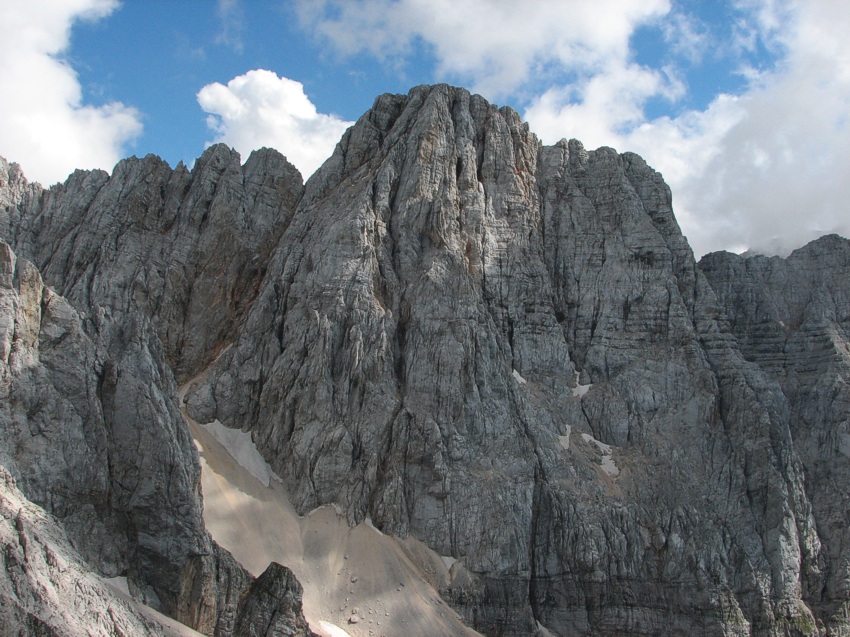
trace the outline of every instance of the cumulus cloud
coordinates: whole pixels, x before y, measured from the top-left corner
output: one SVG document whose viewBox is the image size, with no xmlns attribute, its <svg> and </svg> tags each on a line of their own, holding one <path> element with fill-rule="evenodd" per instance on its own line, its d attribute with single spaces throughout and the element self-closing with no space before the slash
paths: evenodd
<svg viewBox="0 0 850 637">
<path fill-rule="evenodd" d="M 850 29 L 850 5 L 829 0 L 728 0 L 733 20 L 721 38 L 695 16 L 686 13 L 687 5 L 663 0 L 540 0 L 530 3 L 494 0 L 297 0 L 300 23 L 342 56 L 363 53 L 396 64 L 421 44 L 435 57 L 437 78 L 462 83 L 496 101 L 509 97 L 525 103 L 525 117 L 546 143 L 574 136 L 591 148 L 603 145 L 638 152 L 663 173 L 672 187 L 677 216 L 697 255 L 716 249 L 752 249 L 781 254 L 826 231 L 850 235 L 850 122 L 850 50 L 843 44 Z M 653 119 L 646 116 L 647 103 L 661 99 L 674 106 L 688 93 L 688 70 L 708 58 L 715 65 L 721 57 L 731 72 L 747 80 L 745 87 L 735 94 L 718 94 L 706 108 Z M 658 28 L 668 47 L 657 67 L 637 63 L 631 40 L 640 26 Z M 768 71 L 748 60 L 779 60 Z"/>
<path fill-rule="evenodd" d="M 623 138 L 622 131 L 630 130 L 645 121 L 644 105 L 650 97 L 662 96 L 672 101 L 680 95 L 684 87 L 672 74 L 633 64 L 624 65 L 616 64 L 588 78 L 565 87 L 553 87 L 534 99 L 524 115 L 532 124 L 533 130 L 545 139 L 555 141 L 564 137 L 578 137 L 589 147 L 609 146 L 618 147 Z"/>
<path fill-rule="evenodd" d="M 537 0 L 532 3 L 507 0 L 360 0 L 296 0 L 301 23 L 342 54 L 368 53 L 385 61 L 409 53 L 414 42 L 421 41 L 432 47 L 437 61 L 437 73 L 441 78 L 462 81 L 491 99 L 499 99 L 528 83 L 531 77 L 543 77 L 552 66 L 583 71 L 597 71 L 628 62 L 629 39 L 637 26 L 667 13 L 670 9 L 670 0 L 601 0 L 591 3 L 584 0 Z"/>
<path fill-rule="evenodd" d="M 119 4 L 114 0 L 29 0 L 25 2 L 1 2 L 0 8 L 0 93 L 4 96 L 0 103 L 0 153 L 9 160 L 19 162 L 28 178 L 48 184 L 63 180 L 76 168 L 111 168 L 124 154 L 125 145 L 138 135 L 142 128 L 139 112 L 118 102 L 97 106 L 84 103 L 80 84 L 73 68 L 62 56 L 68 47 L 71 28 L 76 21 L 101 19 L 110 14 Z"/>
<path fill-rule="evenodd" d="M 644 82 L 646 90 L 628 89 L 625 94 L 605 75 L 593 79 L 604 89 L 594 96 L 586 91 L 572 100 L 553 89 L 534 101 L 525 115 L 547 143 L 568 135 L 586 139 L 591 147 L 602 144 L 638 152 L 663 173 L 673 191 L 676 215 L 697 256 L 718 249 L 785 254 L 809 240 L 833 231 L 850 237 L 850 53 L 841 43 L 850 26 L 850 7 L 827 0 L 793 1 L 767 0 L 740 0 L 737 4 L 741 18 L 735 23 L 729 48 L 752 51 L 760 45 L 781 56 L 774 70 L 762 71 L 741 66 L 737 70 L 750 78 L 747 88 L 738 95 L 718 95 L 706 109 L 688 111 L 676 116 L 641 121 L 644 99 L 652 95 L 651 83 Z"/>
<path fill-rule="evenodd" d="M 275 74 L 267 70 L 252 70 L 229 81 L 226 85 L 215 83 L 204 86 L 197 95 L 199 105 L 208 113 L 207 124 L 215 133 L 215 141 L 227 143 L 246 157 L 254 148 L 273 147 L 280 151 L 301 171 L 305 178 L 310 176 L 331 154 L 344 131 L 352 124 L 333 115 L 321 114 L 307 96 L 301 83 Z"/>
<path fill-rule="evenodd" d="M 759 23 L 786 53 L 775 71 L 757 74 L 746 91 L 739 96 L 719 96 L 707 109 L 645 123 L 623 138 L 621 143 L 639 152 L 664 173 L 673 190 L 677 214 L 697 253 L 718 249 L 746 249 L 783 254 L 824 233 L 836 232 L 850 238 L 850 52 L 842 43 L 850 27 L 850 7 L 827 0 L 812 0 L 796 3 L 771 2 L 758 13 Z"/>
</svg>

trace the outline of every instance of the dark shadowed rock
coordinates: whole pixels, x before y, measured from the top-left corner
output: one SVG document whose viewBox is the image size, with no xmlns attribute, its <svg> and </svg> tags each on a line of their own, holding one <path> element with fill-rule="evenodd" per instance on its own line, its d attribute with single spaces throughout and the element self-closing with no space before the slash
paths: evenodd
<svg viewBox="0 0 850 637">
<path fill-rule="evenodd" d="M 276 637 L 280 636 L 307 637 L 315 637 L 303 619 L 301 598 L 303 593 L 301 585 L 289 569 L 273 561 L 264 572 L 252 583 L 247 595 L 239 605 L 237 622 L 233 633 L 234 637 Z"/>
</svg>

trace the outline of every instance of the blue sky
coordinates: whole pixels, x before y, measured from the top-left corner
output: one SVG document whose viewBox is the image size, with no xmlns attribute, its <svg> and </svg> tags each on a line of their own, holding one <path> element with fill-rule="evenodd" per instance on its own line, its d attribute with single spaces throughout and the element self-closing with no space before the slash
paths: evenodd
<svg viewBox="0 0 850 637">
<path fill-rule="evenodd" d="M 307 0 L 30 0 L 0 3 L 0 113 L 0 155 L 21 164 L 28 177 L 46 184 L 62 181 L 74 167 L 110 169 L 123 156 L 154 153 L 172 163 L 193 161 L 211 142 L 224 141 L 244 154 L 264 145 L 277 147 L 308 176 L 327 157 L 341 134 L 383 92 L 406 92 L 413 85 L 446 81 L 463 86 L 519 111 L 546 144 L 574 136 L 590 148 L 606 145 L 641 153 L 672 185 L 676 214 L 697 255 L 719 248 L 784 253 L 827 231 L 850 235 L 850 139 L 846 126 L 850 103 L 850 54 L 843 42 L 850 29 L 850 3 L 820 0 Z"/>
</svg>

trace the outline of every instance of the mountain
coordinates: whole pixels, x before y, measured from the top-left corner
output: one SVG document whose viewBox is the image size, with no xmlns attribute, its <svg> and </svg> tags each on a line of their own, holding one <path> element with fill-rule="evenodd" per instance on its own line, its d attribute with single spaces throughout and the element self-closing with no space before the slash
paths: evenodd
<svg viewBox="0 0 850 637">
<path fill-rule="evenodd" d="M 213 334 L 183 334 L 181 329 L 193 328 L 196 314 L 214 309 L 218 293 L 231 295 L 220 305 L 237 313 L 257 264 L 240 262 L 234 271 L 228 258 L 239 253 L 239 243 L 214 238 L 221 225 L 233 228 L 232 208 L 218 203 L 229 195 L 221 177 L 229 159 L 239 160 L 230 152 L 219 162 L 211 152 L 208 172 L 198 165 L 194 177 L 182 168 L 172 171 L 156 160 L 123 162 L 110 179 L 105 173 L 75 173 L 65 185 L 49 191 L 22 185 L 17 167 L 2 165 L 9 235 L 39 260 L 41 270 L 0 242 L 0 321 L 2 340 L 0 423 L 3 432 L 0 461 L 26 497 L 60 523 L 72 545 L 91 570 L 106 578 L 125 577 L 133 598 L 206 634 L 231 635 L 235 626 L 257 620 L 253 578 L 210 538 L 203 525 L 199 457 L 178 406 L 174 374 L 177 352 L 195 351 L 189 344 L 217 337 L 233 320 L 224 310 L 207 320 Z M 42 634 L 73 635 L 84 631 L 53 613 L 66 605 L 63 597 L 55 597 L 34 606 L 51 574 L 35 571 L 27 578 L 14 574 L 15 562 L 5 562 L 13 586 L 3 588 L 4 605 L 37 617 Z M 268 575 L 299 598 L 297 613 L 285 595 L 277 612 L 289 620 L 294 634 L 309 634 L 300 615 L 300 585 L 272 565 Z M 159 225 L 150 211 L 161 211 L 160 203 L 145 203 L 154 194 L 186 201 L 197 195 L 205 203 L 185 205 Z M 93 634 L 122 634 L 128 628 L 117 619 L 102 618 L 88 630 Z M 229 286 L 192 290 L 210 279 L 223 281 L 234 272 L 239 276 Z M 41 272 L 55 276 L 54 290 L 44 285 Z M 8 191 L 24 193 L 17 204 L 10 202 Z M 262 183 L 251 201 L 262 201 Z M 217 217 L 219 209 L 227 211 L 227 221 Z M 187 212 L 206 217 L 204 224 Z"/>
<path fill-rule="evenodd" d="M 27 183 L 16 165 L 0 164 L 0 234 L 6 243 L 3 437 L 0 459 L 24 496 L 58 522 L 88 568 L 105 578 L 126 576 L 133 597 L 207 634 L 241 634 L 242 622 L 263 622 L 277 603 L 293 630 L 308 631 L 300 610 L 300 585 L 280 566 L 254 580 L 207 533 L 220 511 L 203 512 L 198 444 L 207 467 L 214 457 L 203 430 L 250 432 L 251 441 L 291 502 L 293 520 L 332 504 L 353 532 L 370 525 L 400 556 L 368 581 L 374 601 L 400 590 L 401 563 L 422 575 L 468 626 L 486 635 L 850 635 L 850 533 L 846 519 L 850 397 L 850 242 L 834 235 L 814 242 L 785 259 L 714 254 L 697 263 L 675 220 L 669 187 L 639 156 L 603 148 L 589 152 L 576 140 L 544 147 L 511 108 L 499 108 L 464 90 L 443 85 L 416 87 L 407 95 L 385 95 L 343 136 L 331 159 L 306 183 L 276 151 L 257 151 L 244 163 L 227 147 L 213 145 L 190 170 L 151 158 L 124 160 L 109 174 L 79 171 L 50 191 Z M 331 589 L 355 593 L 357 578 L 335 566 L 304 585 L 305 600 Z M 447 614 L 422 591 L 435 634 L 457 634 L 461 625 L 437 623 Z M 377 628 L 346 606 L 352 636 Z M 258 588 L 290 591 L 269 601 Z"/>
</svg>

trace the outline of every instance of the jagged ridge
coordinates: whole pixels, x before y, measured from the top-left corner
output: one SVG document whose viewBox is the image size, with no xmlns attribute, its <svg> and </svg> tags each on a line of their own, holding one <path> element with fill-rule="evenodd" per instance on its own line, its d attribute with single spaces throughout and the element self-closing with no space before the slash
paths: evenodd
<svg viewBox="0 0 850 637">
<path fill-rule="evenodd" d="M 543 147 L 511 108 L 497 108 L 461 89 L 441 86 L 414 88 L 408 96 L 382 96 L 343 138 L 332 156 L 301 192 L 300 181 L 273 181 L 287 170 L 278 158 L 258 173 L 271 206 L 250 197 L 244 168 L 221 147 L 209 150 L 191 175 L 150 158 L 127 162 L 111 176 L 79 172 L 63 187 L 39 193 L 10 174 L 5 217 L 8 238 L 42 267 L 48 280 L 89 316 L 149 317 L 151 337 L 181 380 L 222 354 L 186 398 L 192 416 L 252 430 L 255 441 L 287 485 L 301 511 L 335 501 L 353 523 L 369 517 L 386 532 L 416 535 L 439 553 L 457 558 L 445 595 L 475 628 L 489 634 L 531 634 L 541 625 L 558 634 L 657 634 L 776 635 L 817 633 L 816 620 L 846 635 L 843 531 L 821 531 L 829 521 L 814 494 L 823 473 L 811 470 L 823 444 L 813 435 L 798 457 L 799 410 L 818 420 L 819 396 L 805 404 L 776 373 L 773 344 L 739 347 L 735 336 L 764 341 L 726 323 L 727 295 L 719 303 L 674 220 L 669 188 L 638 156 L 605 149 L 589 152 L 574 141 Z M 846 369 L 805 356 L 812 388 L 823 376 L 846 384 Z M 840 400 L 833 417 L 817 421 L 829 438 L 841 441 Z M 93 330 L 112 344 L 126 339 L 112 328 Z M 240 247 L 224 260 L 211 258 L 229 241 Z M 162 267 L 180 272 L 178 285 L 163 283 Z M 846 471 L 846 458 L 835 452 L 828 458 Z M 800 361 L 805 347 L 782 354 Z M 843 313 L 847 296 L 831 296 Z"/>
</svg>

